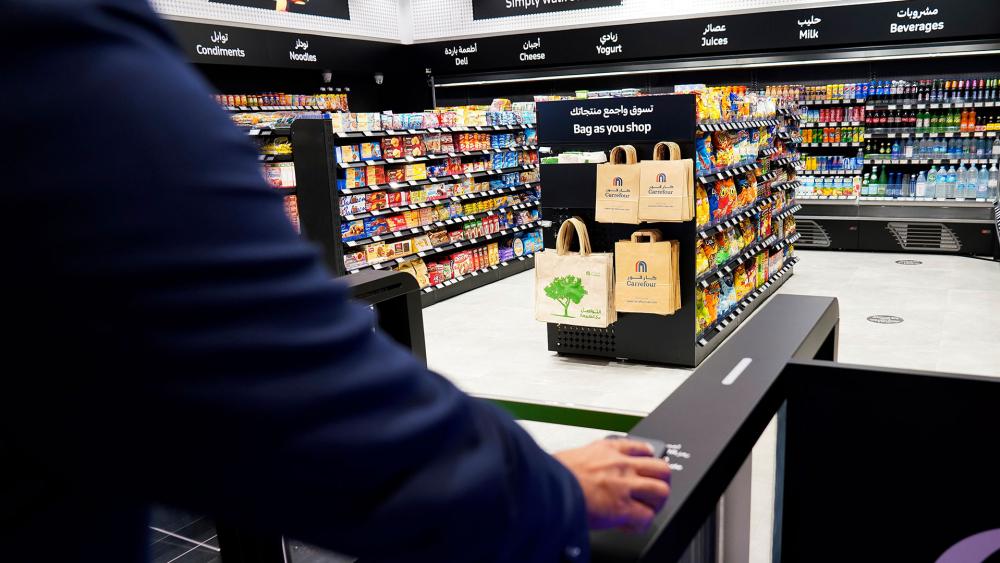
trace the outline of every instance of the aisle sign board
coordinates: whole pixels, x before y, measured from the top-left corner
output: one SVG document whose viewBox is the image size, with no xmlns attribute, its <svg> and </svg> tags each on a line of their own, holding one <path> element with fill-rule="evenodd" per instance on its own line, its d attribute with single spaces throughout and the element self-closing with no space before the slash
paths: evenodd
<svg viewBox="0 0 1000 563">
<path fill-rule="evenodd" d="M 418 52 L 436 74 L 467 73 L 475 71 L 516 70 L 548 66 L 593 65 L 609 61 L 632 61 L 742 53 L 769 53 L 814 48 L 849 47 L 962 39 L 1000 37 L 1000 18 L 996 14 L 996 0 L 924 0 L 861 4 L 857 5 L 775 11 L 608 26 L 429 43 L 416 46 Z M 472 48 L 471 53 L 460 53 L 461 47 Z"/>
<path fill-rule="evenodd" d="M 473 18 L 477 20 L 528 15 L 534 14 L 616 6 L 620 6 L 623 0 L 472 0 Z"/>
<path fill-rule="evenodd" d="M 541 102 L 537 104 L 539 144 L 595 144 L 606 148 L 622 142 L 656 142 L 690 137 L 692 131 L 681 131 L 675 116 L 681 114 L 694 115 L 694 96 L 650 96 Z"/>
<path fill-rule="evenodd" d="M 209 0 L 210 2 L 234 5 L 275 11 L 283 13 L 293 13 L 349 20 L 350 18 L 349 4 L 348 0 Z"/>
</svg>

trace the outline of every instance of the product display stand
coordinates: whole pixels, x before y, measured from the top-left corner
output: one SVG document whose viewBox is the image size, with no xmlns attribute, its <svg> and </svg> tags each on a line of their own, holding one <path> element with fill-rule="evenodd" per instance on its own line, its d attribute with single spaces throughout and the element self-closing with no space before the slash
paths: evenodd
<svg viewBox="0 0 1000 563">
<path fill-rule="evenodd" d="M 345 266 L 345 254 L 362 250 L 370 243 L 407 241 L 435 230 L 461 227 L 466 223 L 494 218 L 500 214 L 526 212 L 538 208 L 536 195 L 540 185 L 537 179 L 487 190 L 461 194 L 434 201 L 425 201 L 361 213 L 341 215 L 340 198 L 381 192 L 390 193 L 468 180 L 486 182 L 508 175 L 530 173 L 537 170 L 538 164 L 526 164 L 424 179 L 372 184 L 363 187 L 347 188 L 340 185 L 347 170 L 370 166 L 437 162 L 445 158 L 481 157 L 503 153 L 537 152 L 537 145 L 528 145 L 470 151 L 459 151 L 398 159 L 382 158 L 343 163 L 337 161 L 335 155 L 339 146 L 364 142 L 377 142 L 385 137 L 415 135 L 427 133 L 514 133 L 529 128 L 521 125 L 501 126 L 445 127 L 422 130 L 336 132 L 329 120 L 299 119 L 291 126 L 302 232 L 305 237 L 321 245 L 325 262 L 336 275 L 351 275 L 368 270 L 392 270 L 411 260 L 441 258 L 456 251 L 481 249 L 493 243 L 501 244 L 539 228 L 537 220 L 505 225 L 496 232 L 445 242 L 402 256 L 349 268 Z M 500 196 L 515 196 L 525 201 L 504 207 L 462 215 L 345 241 L 342 236 L 342 225 L 348 222 L 450 205 L 465 205 Z M 422 305 L 426 306 L 524 271 L 534 266 L 533 251 L 519 254 L 423 288 L 420 292 Z"/>
<path fill-rule="evenodd" d="M 790 194 L 798 184 L 793 180 L 771 186 L 771 195 L 762 195 L 757 201 L 728 217 L 699 228 L 695 220 L 675 223 L 607 224 L 594 221 L 596 164 L 542 164 L 542 177 L 545 187 L 541 202 L 548 227 L 544 231 L 546 248 L 554 248 L 556 231 L 565 219 L 578 215 L 586 222 L 593 252 L 612 252 L 616 241 L 628 239 L 633 231 L 644 229 L 660 229 L 665 240 L 678 240 L 680 245 L 679 268 L 681 307 L 673 315 L 619 313 L 617 322 L 604 329 L 581 327 L 563 324 L 548 324 L 548 349 L 556 352 L 696 366 L 713 350 L 762 302 L 776 290 L 792 272 L 793 257 L 771 271 L 767 279 L 742 300 L 724 317 L 699 334 L 696 329 L 696 285 L 713 275 L 728 276 L 739 259 L 761 252 L 779 253 L 796 241 L 796 235 L 770 237 L 766 240 L 758 240 L 729 263 L 710 269 L 701 276 L 696 275 L 695 251 L 697 238 L 707 238 L 720 229 L 732 228 L 742 218 L 754 216 L 773 202 L 773 194 L 780 190 Z M 650 159 L 656 141 L 674 141 L 680 146 L 682 158 L 694 158 L 695 132 L 705 127 L 696 122 L 695 95 L 673 95 L 632 98 L 577 100 L 539 103 L 538 107 L 539 125 L 539 143 L 558 153 L 571 150 L 607 151 L 615 145 L 628 144 L 634 145 L 641 159 Z M 627 108 L 633 105 L 654 108 L 640 119 L 624 116 L 622 130 L 639 132 L 599 136 L 586 134 L 580 115 L 600 115 L 619 106 Z M 709 183 L 741 174 L 758 167 L 761 161 L 756 165 L 744 165 L 692 178 L 694 182 Z M 795 167 L 797 159 L 788 156 L 775 159 L 771 166 Z M 794 204 L 789 197 L 790 204 L 774 213 L 795 212 Z M 744 127 L 755 127 L 754 121 L 746 121 Z M 639 127 L 628 125 L 640 121 Z M 761 180 L 758 191 L 766 184 Z"/>
</svg>

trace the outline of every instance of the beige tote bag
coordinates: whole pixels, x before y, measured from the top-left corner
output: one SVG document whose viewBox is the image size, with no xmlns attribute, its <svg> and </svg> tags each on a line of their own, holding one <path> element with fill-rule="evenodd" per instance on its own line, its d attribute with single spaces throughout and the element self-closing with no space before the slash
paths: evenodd
<svg viewBox="0 0 1000 563">
<path fill-rule="evenodd" d="M 563 222 L 559 230 L 555 251 L 547 251 L 535 255 L 535 319 L 544 322 L 601 328 L 605 328 L 617 319 L 614 307 L 613 293 L 614 287 L 614 263 L 612 253 L 592 253 L 587 228 L 581 219 L 575 217 Z M 569 249 L 575 233 L 580 241 L 580 251 L 572 253 Z"/>
<path fill-rule="evenodd" d="M 597 165 L 596 186 L 595 221 L 602 223 L 638 224 L 640 173 L 635 148 L 629 144 L 613 147 L 609 156 L 609 163 Z"/>
<path fill-rule="evenodd" d="M 638 219 L 644 222 L 684 222 L 694 219 L 693 161 L 689 159 L 680 159 L 680 147 L 674 142 L 661 142 L 654 146 L 653 160 L 639 162 L 640 181 Z"/>
<path fill-rule="evenodd" d="M 630 240 L 616 242 L 615 248 L 615 307 L 618 312 L 647 313 L 662 315 L 670 315 L 680 308 L 678 262 L 677 256 L 679 248 L 678 241 L 663 241 L 661 231 L 653 229 L 633 232 Z"/>
</svg>

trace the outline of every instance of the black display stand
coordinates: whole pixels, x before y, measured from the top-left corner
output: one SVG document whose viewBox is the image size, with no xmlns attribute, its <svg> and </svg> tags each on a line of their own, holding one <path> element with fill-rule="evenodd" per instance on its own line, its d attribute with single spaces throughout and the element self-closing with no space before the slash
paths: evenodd
<svg viewBox="0 0 1000 563">
<path fill-rule="evenodd" d="M 628 239 L 633 231 L 645 228 L 659 229 L 667 240 L 678 240 L 680 245 L 679 267 L 681 308 L 669 316 L 620 312 L 617 322 L 604 329 L 548 323 L 548 349 L 561 353 L 597 356 L 691 366 L 697 366 L 762 302 L 768 298 L 792 272 L 791 263 L 771 274 L 769 281 L 754 291 L 727 317 L 709 329 L 700 339 L 696 336 L 695 285 L 706 277 L 696 275 L 695 254 L 696 238 L 714 235 L 714 228 L 699 228 L 694 220 L 681 223 L 605 224 L 594 221 L 596 164 L 542 164 L 542 180 L 545 185 L 542 197 L 543 216 L 549 225 L 544 231 L 546 249 L 555 248 L 555 236 L 562 222 L 575 215 L 586 222 L 593 252 L 613 252 L 615 242 Z M 695 131 L 699 129 L 696 119 L 694 94 L 629 98 L 578 100 L 538 103 L 539 143 L 557 153 L 569 150 L 607 151 L 615 145 L 630 144 L 636 147 L 640 159 L 650 159 L 656 141 L 674 141 L 680 146 L 682 158 L 694 158 Z M 630 123 L 637 123 L 644 132 L 609 135 L 585 134 L 587 125 L 614 124 L 614 117 L 605 124 L 600 116 L 587 123 L 586 112 L 634 107 L 652 107 L 653 111 L 637 117 L 628 116 L 619 118 L 627 131 Z M 794 238 L 772 237 L 744 253 L 778 250 L 794 242 Z M 695 181 L 709 181 L 753 168 L 745 165 L 730 173 L 714 174 Z M 796 184 L 788 183 L 771 189 L 793 190 Z M 785 159 L 775 164 L 792 166 L 795 160 Z M 754 213 L 753 208 L 734 217 Z M 760 120 L 773 125 L 773 120 Z M 574 108 L 581 108 L 574 117 Z"/>
<path fill-rule="evenodd" d="M 387 271 L 416 256 L 429 259 L 461 249 L 475 248 L 516 236 L 539 226 L 533 223 L 507 228 L 487 236 L 449 243 L 408 256 L 349 270 L 345 268 L 344 254 L 371 241 L 391 241 L 413 237 L 437 228 L 443 228 L 508 210 L 504 208 L 436 222 L 419 228 L 411 228 L 354 241 L 342 241 L 341 234 L 340 196 L 372 193 L 376 190 L 395 190 L 456 181 L 466 178 L 492 178 L 503 174 L 537 169 L 537 164 L 525 165 L 422 180 L 414 180 L 350 189 L 338 189 L 338 182 L 347 168 L 366 165 L 362 163 L 341 164 L 335 160 L 335 150 L 338 145 L 377 141 L 387 136 L 445 132 L 468 132 L 497 133 L 521 131 L 532 127 L 524 125 L 452 127 L 420 130 L 335 132 L 330 120 L 300 119 L 293 122 L 291 130 L 296 175 L 300 222 L 305 237 L 321 246 L 325 263 L 337 275 L 354 275 L 367 271 Z M 534 254 L 526 254 L 420 290 L 420 300 L 424 307 L 533 268 Z M 468 202 L 480 198 L 527 192 L 537 189 L 540 182 L 526 182 L 520 185 L 455 196 L 447 200 L 409 205 L 382 211 L 388 214 L 438 205 L 447 202 Z M 451 156 L 458 157 L 487 155 L 495 152 L 538 150 L 532 144 L 508 149 L 493 149 L 457 152 L 414 159 L 381 159 L 371 162 L 375 164 L 402 164 L 425 161 Z M 536 201 L 511 206 L 514 211 L 537 207 Z M 362 213 L 345 219 L 361 219 L 374 213 Z"/>
</svg>

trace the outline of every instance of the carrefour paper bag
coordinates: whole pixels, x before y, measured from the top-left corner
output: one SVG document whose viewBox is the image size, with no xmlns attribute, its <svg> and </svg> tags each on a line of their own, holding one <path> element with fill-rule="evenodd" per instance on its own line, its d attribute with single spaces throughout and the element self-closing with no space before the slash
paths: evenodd
<svg viewBox="0 0 1000 563">
<path fill-rule="evenodd" d="M 535 260 L 536 287 L 535 292 L 535 318 L 543 322 L 602 328 L 606 327 L 617 320 L 613 298 L 614 282 L 614 263 L 612 253 L 592 253 L 586 226 L 581 219 L 574 217 L 562 223 L 558 234 L 555 251 L 548 251 L 537 254 Z M 580 250 L 576 252 L 569 251 L 575 234 L 580 238 Z"/>
<path fill-rule="evenodd" d="M 662 236 L 659 230 L 645 230 L 633 233 L 630 240 L 617 242 L 615 246 L 615 307 L 618 312 L 647 313 L 662 315 L 670 315 L 680 308 L 679 281 L 677 254 L 680 244 L 676 241 L 662 241 Z"/>
<path fill-rule="evenodd" d="M 638 215 L 639 221 L 650 222 L 684 222 L 694 218 L 693 163 L 691 159 L 680 159 L 680 150 L 678 144 L 671 142 L 659 142 L 654 148 L 653 160 L 639 162 L 640 182 Z"/>
<path fill-rule="evenodd" d="M 621 145 L 613 148 L 609 156 L 609 163 L 597 165 L 596 186 L 595 221 L 603 223 L 615 223 L 638 224 L 640 173 L 635 148 L 630 145 Z"/>
</svg>

